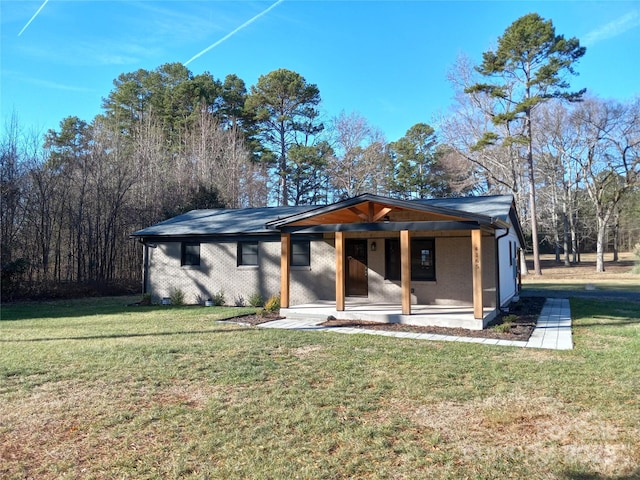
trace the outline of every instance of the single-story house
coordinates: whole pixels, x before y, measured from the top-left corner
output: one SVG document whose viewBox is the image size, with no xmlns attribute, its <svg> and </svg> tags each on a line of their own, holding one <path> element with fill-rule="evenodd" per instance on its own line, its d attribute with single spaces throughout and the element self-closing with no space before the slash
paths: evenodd
<svg viewBox="0 0 640 480">
<path fill-rule="evenodd" d="M 431 199 L 400 200 L 371 194 L 364 194 L 324 206 L 290 206 L 255 208 L 194 210 L 133 233 L 144 246 L 143 273 L 145 291 L 157 302 L 179 288 L 189 303 L 202 302 L 222 291 L 228 304 L 246 303 L 253 294 L 260 294 L 264 299 L 279 293 L 282 316 L 294 315 L 298 307 L 314 305 L 329 307 L 333 316 L 348 318 L 350 308 L 373 313 L 397 306 L 397 314 L 385 317 L 389 321 L 480 329 L 485 328 L 501 307 L 507 306 L 519 291 L 519 257 L 524 241 L 513 198 L 508 195 Z M 443 321 L 444 309 L 438 313 L 437 306 L 447 306 L 468 314 Z"/>
</svg>

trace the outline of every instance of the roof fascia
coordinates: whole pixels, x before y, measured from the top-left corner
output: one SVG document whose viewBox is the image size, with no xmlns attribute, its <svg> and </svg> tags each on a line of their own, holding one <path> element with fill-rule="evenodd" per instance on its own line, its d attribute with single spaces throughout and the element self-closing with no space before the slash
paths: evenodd
<svg viewBox="0 0 640 480">
<path fill-rule="evenodd" d="M 361 223 L 335 224 L 329 224 L 309 226 L 287 226 L 281 227 L 281 231 L 287 233 L 319 233 L 342 232 L 396 232 L 401 230 L 420 231 L 439 231 L 462 230 L 475 230 L 483 228 L 478 222 L 470 221 L 415 221 L 413 222 L 389 222 Z"/>
<path fill-rule="evenodd" d="M 279 241 L 280 237 L 279 232 L 267 232 L 269 233 L 227 234 L 186 234 L 164 235 L 157 234 L 149 235 L 130 235 L 131 238 L 136 238 L 142 241 L 163 242 L 200 241 L 201 242 L 228 242 L 243 241 L 262 240 L 260 241 L 270 240 Z"/>
</svg>

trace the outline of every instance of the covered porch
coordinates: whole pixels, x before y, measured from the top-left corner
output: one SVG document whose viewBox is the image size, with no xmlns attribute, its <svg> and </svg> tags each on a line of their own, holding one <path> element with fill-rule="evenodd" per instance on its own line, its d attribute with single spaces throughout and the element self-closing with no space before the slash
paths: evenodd
<svg viewBox="0 0 640 480">
<path fill-rule="evenodd" d="M 267 225 L 281 233 L 280 286 L 282 314 L 288 317 L 314 316 L 325 320 L 330 316 L 340 319 L 348 319 L 475 329 L 483 329 L 496 313 L 495 286 L 487 277 L 493 270 L 493 265 L 485 265 L 485 248 L 493 249 L 494 229 L 504 227 L 492 217 L 418 203 L 384 198 L 366 194 L 336 204 L 278 220 Z M 300 234 L 323 234 L 332 241 L 334 256 L 333 280 L 335 287 L 335 297 L 329 301 L 321 301 L 300 305 L 292 305 L 290 301 L 291 277 L 291 249 L 293 238 Z M 454 291 L 461 284 L 468 293 L 452 306 L 452 302 L 440 302 L 413 295 L 419 283 L 424 291 L 429 282 L 441 288 L 446 284 Z M 445 237 L 455 238 L 462 248 L 441 257 L 439 278 L 435 277 L 434 244 Z M 390 237 L 396 242 L 394 265 L 386 257 L 373 268 L 367 258 L 379 255 L 381 248 Z M 383 298 L 371 298 L 372 277 L 376 274 L 379 289 L 390 289 Z M 414 236 L 417 240 L 427 239 L 423 247 L 412 248 Z M 464 267 L 452 257 L 465 258 Z M 431 277 L 416 277 L 424 272 L 431 273 Z M 400 287 L 391 292 L 393 280 Z M 391 266 L 395 269 L 390 276 Z"/>
</svg>

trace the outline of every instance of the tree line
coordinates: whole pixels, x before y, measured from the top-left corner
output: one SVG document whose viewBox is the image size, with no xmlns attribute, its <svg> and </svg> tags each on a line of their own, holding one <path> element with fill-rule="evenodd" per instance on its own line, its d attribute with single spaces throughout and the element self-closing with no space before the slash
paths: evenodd
<svg viewBox="0 0 640 480">
<path fill-rule="evenodd" d="M 517 20 L 504 32 L 495 51 L 485 52 L 480 66 L 460 58 L 448 76 L 458 95 L 450 112 L 431 125 L 422 122 L 410 128 L 402 138 L 390 142 L 358 112 L 343 112 L 332 118 L 320 117 L 321 90 L 298 73 L 282 68 L 264 75 L 251 87 L 233 73 L 220 80 L 209 73 L 195 74 L 179 63 L 119 75 L 102 104 L 102 112 L 89 122 L 70 116 L 42 137 L 23 132 L 16 114 L 4 127 L 0 147 L 2 299 L 72 285 L 135 284 L 140 277 L 140 246 L 129 239 L 129 233 L 190 209 L 276 205 L 325 204 L 366 192 L 406 199 L 481 194 L 512 193 L 534 247 L 545 244 L 563 256 L 567 265 L 579 261 L 579 252 L 595 247 L 602 254 L 612 231 L 614 251 L 621 245 L 629 249 L 640 237 L 639 149 L 640 137 L 640 100 L 623 102 L 586 97 L 584 90 L 571 91 L 565 76 L 585 51 L 576 40 L 556 35 L 551 22 L 532 14 Z M 538 35 L 521 35 L 534 30 Z"/>
</svg>

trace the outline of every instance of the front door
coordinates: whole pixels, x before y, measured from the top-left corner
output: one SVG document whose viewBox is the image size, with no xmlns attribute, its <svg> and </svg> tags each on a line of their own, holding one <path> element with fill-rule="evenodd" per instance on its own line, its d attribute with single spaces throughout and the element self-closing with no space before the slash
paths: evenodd
<svg viewBox="0 0 640 480">
<path fill-rule="evenodd" d="M 346 279 L 345 292 L 347 296 L 368 296 L 367 259 L 367 239 L 345 239 L 346 267 Z"/>
</svg>

